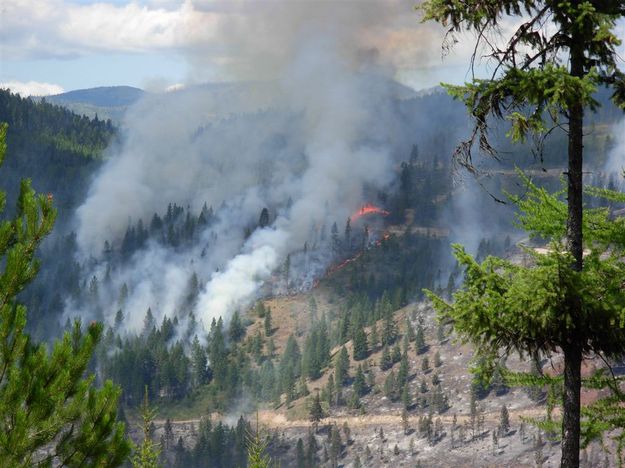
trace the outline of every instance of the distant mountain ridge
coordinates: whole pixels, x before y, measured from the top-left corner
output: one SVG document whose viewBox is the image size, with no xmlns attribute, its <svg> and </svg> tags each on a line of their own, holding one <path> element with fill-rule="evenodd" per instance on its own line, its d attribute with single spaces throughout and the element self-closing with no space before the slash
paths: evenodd
<svg viewBox="0 0 625 468">
<path fill-rule="evenodd" d="M 130 106 L 143 96 L 146 92 L 141 89 L 129 86 L 105 86 L 93 88 L 75 90 L 59 94 L 46 97 L 47 101 L 58 104 L 71 103 L 80 103 L 103 107 L 111 107 Z"/>
<path fill-rule="evenodd" d="M 162 93 L 153 93 L 131 86 L 103 86 L 92 88 L 74 90 L 59 94 L 33 99 L 37 101 L 44 99 L 48 102 L 63 106 L 78 114 L 85 115 L 93 119 L 97 114 L 99 119 L 110 119 L 117 125 L 121 124 L 127 109 L 143 98 L 150 95 L 157 95 Z M 241 110 L 237 102 L 254 102 L 261 107 L 270 106 L 280 88 L 271 82 L 211 82 L 179 87 L 161 94 L 182 96 L 192 92 L 199 93 L 210 104 L 216 105 L 223 111 L 232 108 L 236 112 Z M 420 93 L 396 81 L 373 80 L 371 86 L 376 88 L 383 87 L 386 93 L 399 100 L 418 98 Z"/>
<path fill-rule="evenodd" d="M 55 95 L 40 97 L 31 97 L 35 102 L 43 101 L 64 107 L 77 114 L 84 115 L 90 118 L 97 117 L 102 120 L 110 119 L 116 126 L 120 124 L 127 109 L 143 97 L 147 93 L 143 90 L 135 87 L 127 86 L 105 86 L 99 87 L 75 90 Z"/>
</svg>

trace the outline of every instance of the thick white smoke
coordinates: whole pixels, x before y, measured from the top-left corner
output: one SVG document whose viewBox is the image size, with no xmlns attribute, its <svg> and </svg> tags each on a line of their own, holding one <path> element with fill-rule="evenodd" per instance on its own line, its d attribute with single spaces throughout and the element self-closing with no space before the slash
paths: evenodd
<svg viewBox="0 0 625 468">
<path fill-rule="evenodd" d="M 121 150 L 114 154 L 93 183 L 87 201 L 77 210 L 78 242 L 84 257 L 95 257 L 93 272 L 97 278 L 110 277 L 111 288 L 97 299 L 104 318 L 111 322 L 118 308 L 123 307 L 129 329 L 139 330 L 148 306 L 157 318 L 179 316 L 193 272 L 200 278 L 201 291 L 195 307 L 195 316 L 206 328 L 218 316 L 227 320 L 232 311 L 248 306 L 259 293 L 261 286 L 275 274 L 290 252 L 301 251 L 305 243 L 318 244 L 315 264 L 300 262 L 296 274 L 306 276 L 324 264 L 321 232 L 335 222 L 342 228 L 347 217 L 365 201 L 365 192 L 384 187 L 392 180 L 395 150 L 404 144 L 395 107 L 399 93 L 407 91 L 393 82 L 393 61 L 372 47 L 397 10 L 399 2 L 316 2 L 268 3 L 263 11 L 242 17 L 235 7 L 224 25 L 232 29 L 224 34 L 224 51 L 233 59 L 224 70 L 253 77 L 255 71 L 272 81 L 198 86 L 147 98 L 128 113 Z M 205 202 L 216 209 L 216 219 L 192 247 L 173 250 L 153 242 L 135 254 L 125 267 L 110 271 L 105 259 L 100 258 L 105 240 L 118 247 L 129 222 L 141 219 L 147 224 L 154 212 L 161 212 L 169 202 L 187 206 L 196 214 Z M 245 229 L 256 225 L 263 206 L 274 210 L 271 224 L 245 238 Z M 121 305 L 115 292 L 128 285 L 128 296 Z M 197 50 L 192 55 L 198 67 L 206 66 Z"/>
</svg>

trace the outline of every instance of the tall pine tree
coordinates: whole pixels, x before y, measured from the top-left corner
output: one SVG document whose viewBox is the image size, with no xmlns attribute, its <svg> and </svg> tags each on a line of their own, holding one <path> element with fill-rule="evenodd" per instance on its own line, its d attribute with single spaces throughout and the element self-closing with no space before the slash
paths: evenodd
<svg viewBox="0 0 625 468">
<path fill-rule="evenodd" d="M 98 390 L 93 385 L 94 377 L 86 377 L 87 367 L 102 333 L 101 324 L 91 324 L 83 335 L 80 322 L 49 350 L 45 345 L 32 342 L 26 332 L 27 310 L 15 297 L 37 274 L 39 263 L 34 255 L 42 240 L 52 229 L 56 215 L 51 196 L 36 195 L 27 179 L 22 184 L 14 217 L 5 217 L 0 224 L 0 254 L 2 258 L 0 274 L 0 367 L 3 371 L 0 375 L 0 466 L 28 466 L 58 463 L 69 466 L 116 466 L 121 464 L 129 454 L 130 447 L 124 436 L 124 425 L 116 421 L 119 390 L 109 380 Z M 0 125 L 0 163 L 4 159 L 7 125 Z M 5 193 L 0 193 L 0 209 L 4 208 L 6 197 Z"/>
<path fill-rule="evenodd" d="M 462 142 L 456 153 L 456 161 L 474 171 L 471 152 L 476 142 L 485 153 L 496 154 L 488 138 L 489 118 L 507 118 L 511 123 L 510 136 L 518 142 L 530 135 L 542 138 L 550 134 L 552 129 L 566 126 L 568 142 L 568 167 L 564 173 L 567 183 L 565 213 L 565 247 L 570 274 L 565 276 L 580 279 L 585 275 L 583 254 L 584 242 L 583 187 L 584 113 L 599 106 L 593 95 L 599 86 L 612 87 L 616 104 L 625 108 L 625 76 L 618 68 L 617 47 L 621 42 L 614 31 L 618 20 L 625 16 L 625 2 L 621 0 L 602 1 L 574 0 L 560 2 L 525 0 L 495 0 L 491 2 L 443 0 L 426 0 L 422 5 L 425 20 L 434 20 L 448 27 L 451 35 L 463 30 L 476 31 L 477 43 L 474 49 L 473 62 L 480 53 L 493 60 L 492 75 L 486 79 L 476 79 L 464 86 L 449 86 L 452 95 L 464 102 L 475 121 L 475 126 L 468 141 Z M 555 341 L 564 354 L 564 380 L 561 465 L 565 467 L 579 466 L 581 405 L 581 366 L 583 357 L 606 330 L 590 332 L 584 325 L 588 318 L 588 309 L 577 289 L 567 289 L 555 316 L 548 318 L 551 326 L 559 327 L 560 332 Z M 518 18 L 518 26 L 513 27 L 511 36 L 502 39 L 502 23 L 509 14 Z M 491 330 L 486 334 L 499 335 Z"/>
</svg>

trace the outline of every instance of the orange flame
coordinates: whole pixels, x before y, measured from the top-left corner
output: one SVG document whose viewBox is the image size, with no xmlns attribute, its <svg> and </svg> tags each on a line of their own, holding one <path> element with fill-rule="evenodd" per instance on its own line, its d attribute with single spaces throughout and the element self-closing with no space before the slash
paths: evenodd
<svg viewBox="0 0 625 468">
<path fill-rule="evenodd" d="M 336 272 L 342 269 L 351 263 L 357 260 L 362 254 L 362 252 L 358 252 L 354 257 L 346 259 L 337 265 L 335 265 L 329 268 L 326 273 L 326 276 L 330 276 Z"/>
<path fill-rule="evenodd" d="M 361 251 L 354 256 L 345 260 L 338 264 L 332 266 L 326 270 L 326 277 L 333 275 L 333 274 L 359 259 L 362 256 L 363 252 Z M 384 242 L 390 239 L 391 235 L 385 232 L 381 239 L 377 240 L 374 245 L 377 247 L 381 246 Z M 319 283 L 318 279 L 313 285 L 313 289 L 317 287 Z M 380 211 L 387 213 L 383 210 Z"/>
<path fill-rule="evenodd" d="M 350 220 L 353 222 L 363 216 L 374 214 L 379 214 L 383 216 L 388 216 L 390 213 L 387 211 L 372 204 L 367 203 L 361 206 L 360 210 L 350 216 Z"/>
</svg>

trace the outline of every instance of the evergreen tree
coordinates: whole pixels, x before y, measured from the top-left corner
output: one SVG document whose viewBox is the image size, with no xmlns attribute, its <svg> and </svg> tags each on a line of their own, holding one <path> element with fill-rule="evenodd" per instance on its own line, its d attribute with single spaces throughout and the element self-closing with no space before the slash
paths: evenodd
<svg viewBox="0 0 625 468">
<path fill-rule="evenodd" d="M 384 392 L 386 397 L 393 401 L 394 401 L 398 398 L 397 391 L 397 380 L 395 374 L 392 369 L 388 375 L 385 380 L 384 387 Z"/>
<path fill-rule="evenodd" d="M 440 353 L 441 352 L 437 350 L 434 356 L 434 365 L 435 367 L 439 367 L 442 365 L 442 361 Z"/>
<path fill-rule="evenodd" d="M 410 393 L 408 383 L 405 383 L 403 386 L 401 398 L 404 408 L 406 409 L 410 408 L 412 402 Z"/>
<path fill-rule="evenodd" d="M 144 397 L 141 409 L 141 413 L 143 440 L 140 446 L 136 447 L 131 459 L 133 468 L 156 468 L 160 466 L 158 462 L 161 451 L 161 447 L 157 446 L 152 440 L 153 432 L 152 427 L 155 414 L 155 410 L 149 406 L 147 385 L 144 390 Z"/>
<path fill-rule="evenodd" d="M 318 331 L 318 338 L 316 350 L 316 355 L 318 356 L 319 362 L 322 368 L 328 366 L 330 362 L 330 354 L 331 346 L 329 338 L 327 324 L 325 314 L 316 326 L 316 328 Z"/>
<path fill-rule="evenodd" d="M 116 312 L 114 326 L 115 331 L 119 331 L 123 324 L 124 319 L 124 315 L 122 310 L 120 309 Z"/>
<path fill-rule="evenodd" d="M 398 385 L 402 386 L 406 383 L 408 379 L 409 367 L 407 355 L 407 352 L 403 352 L 400 364 L 398 375 Z"/>
<path fill-rule="evenodd" d="M 337 386 L 343 385 L 349 377 L 348 373 L 349 367 L 349 356 L 344 345 L 339 352 L 336 359 L 335 366 L 335 381 Z"/>
<path fill-rule="evenodd" d="M 388 347 L 384 347 L 380 362 L 380 368 L 383 370 L 387 370 L 391 368 L 393 364 L 393 362 L 391 356 L 389 352 Z"/>
<path fill-rule="evenodd" d="M 252 434 L 248 435 L 247 449 L 248 455 L 247 464 L 248 468 L 269 468 L 271 465 L 271 459 L 267 453 L 267 446 L 268 444 L 266 440 L 262 440 L 258 427 L 258 421 L 256 427 L 256 431 Z M 221 450 L 221 447 L 217 446 L 217 450 Z"/>
<path fill-rule="evenodd" d="M 400 361 L 401 359 L 401 353 L 400 348 L 398 344 L 396 344 L 392 349 L 391 359 L 393 363 L 394 364 Z"/>
<path fill-rule="evenodd" d="M 335 394 L 336 390 L 335 387 L 336 387 L 335 383 L 334 374 L 330 374 L 328 381 L 324 389 L 326 393 L 326 399 L 327 403 L 331 406 L 335 403 Z"/>
<path fill-rule="evenodd" d="M 294 377 L 299 377 L 301 374 L 301 361 L 302 359 L 299 347 L 293 335 L 290 335 L 288 339 L 282 355 L 280 361 L 279 369 L 282 380 L 287 372 L 289 372 Z M 291 371 L 286 371 L 290 367 Z"/>
<path fill-rule="evenodd" d="M 382 345 L 386 346 L 390 345 L 394 343 L 397 337 L 397 330 L 393 315 L 392 307 L 385 292 L 380 302 L 383 309 L 383 327 L 381 339 Z"/>
<path fill-rule="evenodd" d="M 417 328 L 415 338 L 415 347 L 417 354 L 421 354 L 426 351 L 426 347 L 424 329 L 421 323 L 419 322 L 417 326 Z"/>
<path fill-rule="evenodd" d="M 376 349 L 379 343 L 379 339 L 377 327 L 377 323 L 375 321 L 372 327 L 371 332 L 369 339 L 371 348 L 372 350 Z"/>
<path fill-rule="evenodd" d="M 262 359 L 262 353 L 264 345 L 263 338 L 259 329 L 255 335 L 252 340 L 252 354 L 255 359 L 257 363 L 260 363 Z M 225 361 L 220 361 L 223 362 L 225 365 Z"/>
<path fill-rule="evenodd" d="M 450 408 L 448 398 L 443 391 L 441 387 L 440 383 L 434 386 L 434 390 L 431 399 L 431 403 L 434 408 L 439 413 L 443 413 L 445 412 Z"/>
<path fill-rule="evenodd" d="M 625 347 L 625 329 L 611 325 L 621 320 L 625 297 L 611 289 L 625 279 L 625 265 L 617 256 L 625 250 L 625 244 L 614 233 L 620 230 L 620 221 L 610 219 L 607 209 L 588 210 L 583 225 L 588 253 L 582 273 L 570 269 L 571 255 L 561 241 L 566 232 L 567 203 L 524 179 L 528 187 L 528 196 L 522 200 L 517 200 L 521 209 L 519 220 L 532 235 L 551 240 L 549 252 L 532 254 L 535 265 L 520 266 L 490 256 L 480 265 L 459 247 L 456 247 L 457 256 L 467 269 L 465 285 L 454 294 L 455 304 L 449 308 L 442 302 L 437 305 L 446 309 L 445 315 L 454 319 L 456 329 L 475 343 L 479 343 L 477 352 L 480 357 L 478 369 L 490 379 L 498 368 L 517 384 L 555 384 L 553 380 L 541 374 L 538 366 L 535 375 L 518 375 L 502 369 L 500 364 L 508 355 L 499 348 L 505 343 L 509 351 L 516 350 L 527 356 L 550 354 L 551 350 L 574 345 L 562 343 L 568 337 L 562 330 L 572 331 L 561 312 L 567 309 L 571 295 L 579 298 L 585 303 L 583 316 L 576 316 L 575 322 L 584 324 L 578 332 L 585 353 L 602 353 L 611 356 L 620 355 Z M 605 401 L 588 409 L 584 430 L 591 434 L 601 433 L 621 416 L 622 407 L 614 404 L 619 394 L 610 395 L 612 402 Z M 580 433 L 579 421 L 573 425 L 569 415 L 563 410 L 563 429 L 569 439 L 561 451 L 567 465 L 571 459 L 570 447 L 579 445 L 579 440 L 571 440 L 570 431 Z M 625 200 L 625 196 L 610 191 L 587 188 L 589 194 L 609 199 Z M 564 386 L 560 391 L 572 390 L 573 374 L 561 381 Z M 458 321 L 458 316 L 470 308 L 472 316 Z M 593 386 L 610 384 L 597 376 Z M 607 404 L 611 408 L 608 412 L 597 407 Z M 514 337 L 501 329 L 515 330 Z M 485 288 L 478 294 L 474 294 L 480 286 Z M 489 329 L 492 334 L 484 335 L 484 329 Z M 482 300 L 485 296 L 489 297 L 488 305 Z M 476 309 L 475 305 L 481 301 L 482 305 Z M 475 377 L 480 382 L 484 379 Z"/>
<path fill-rule="evenodd" d="M 354 333 L 353 342 L 353 352 L 354 360 L 360 360 L 364 359 L 368 356 L 369 352 L 368 348 L 367 337 L 363 327 L 358 325 Z"/>
<path fill-rule="evenodd" d="M 42 239 L 51 231 L 56 215 L 51 198 L 35 194 L 28 180 L 22 181 L 14 218 L 4 216 L 0 224 L 0 252 L 2 256 L 0 280 L 0 366 L 3 370 L 0 376 L 0 465 L 7 466 L 51 465 L 54 460 L 69 466 L 86 465 L 113 466 L 120 465 L 128 455 L 130 448 L 124 437 L 124 425 L 116 421 L 119 389 L 107 380 L 100 390 L 92 386 L 93 377 L 84 377 L 96 346 L 102 334 L 102 325 L 91 324 L 84 335 L 79 323 L 48 351 L 48 346 L 35 344 L 25 332 L 27 317 L 26 308 L 15 298 L 35 276 L 40 265 L 34 255 Z M 2 124 L 0 128 L 0 164 L 4 158 L 7 126 Z M 0 207 L 4 207 L 7 195 L 0 192 Z"/>
<path fill-rule="evenodd" d="M 191 379 L 192 385 L 196 388 L 206 383 L 208 375 L 207 374 L 208 362 L 205 350 L 200 344 L 197 335 L 195 335 L 191 347 Z"/>
<path fill-rule="evenodd" d="M 285 379 L 282 388 L 286 396 L 286 402 L 288 406 L 291 403 L 295 397 L 295 378 L 289 373 Z M 288 371 L 291 371 L 290 367 Z"/>
<path fill-rule="evenodd" d="M 614 89 L 613 99 L 618 106 L 625 108 L 625 75 L 619 70 L 617 45 L 621 42 L 614 30 L 618 20 L 625 16 L 623 0 L 596 3 L 580 0 L 553 3 L 528 0 L 464 3 L 451 0 L 426 0 L 422 6 L 425 20 L 434 20 L 449 27 L 450 34 L 466 29 L 478 32 L 474 55 L 485 54 L 494 60 L 493 73 L 489 79 L 476 80 L 464 86 L 449 86 L 452 94 L 464 102 L 476 123 L 469 140 L 460 145 L 456 153 L 459 164 L 472 168 L 472 149 L 476 141 L 483 153 L 496 154 L 488 136 L 490 117 L 508 118 L 512 124 L 509 133 L 513 140 L 520 141 L 531 135 L 540 140 L 551 132 L 548 127 L 566 126 L 568 165 L 565 173 L 567 185 L 566 201 L 555 220 L 559 225 L 557 238 L 554 232 L 541 232 L 554 240 L 551 254 L 537 261 L 537 267 L 529 270 L 521 269 L 525 287 L 518 288 L 520 278 L 516 276 L 511 280 L 515 287 L 509 287 L 492 297 L 493 287 L 480 292 L 484 312 L 491 305 L 498 310 L 498 319 L 485 327 L 484 314 L 472 308 L 473 323 L 480 322 L 479 339 L 465 324 L 455 325 L 457 330 L 493 347 L 515 348 L 520 351 L 561 349 L 564 355 L 561 465 L 566 468 L 577 467 L 579 463 L 581 416 L 581 368 L 583 356 L 588 353 L 622 354 L 625 341 L 622 336 L 614 336 L 614 323 L 622 323 L 613 311 L 605 313 L 606 307 L 600 306 L 596 288 L 586 293 L 587 277 L 601 270 L 591 255 L 587 271 L 583 257 L 584 245 L 593 246 L 583 225 L 594 229 L 584 221 L 583 196 L 584 116 L 586 109 L 594 110 L 599 106 L 593 95 L 600 85 Z M 491 32 L 501 33 L 501 22 L 506 15 L 521 17 L 522 21 L 505 41 L 490 41 Z M 486 260 L 488 264 L 479 272 L 469 266 L 466 277 L 471 281 L 503 269 Z M 518 329 L 507 319 L 517 315 L 521 324 L 528 315 L 540 326 L 529 326 L 525 323 Z M 523 304 L 519 293 L 531 293 L 535 309 L 525 304 L 519 309 L 512 304 Z M 558 293 L 536 294 L 553 284 L 558 285 Z M 508 275 L 510 268 L 506 272 L 487 281 L 492 285 Z M 551 275 L 556 270 L 569 269 L 561 277 Z M 490 47 L 489 51 L 483 51 L 481 46 Z M 537 233 L 536 224 L 530 231 Z M 508 337 L 509 329 L 516 332 Z"/>
<path fill-rule="evenodd" d="M 335 385 L 334 402 L 332 402 L 336 405 L 339 405 L 343 403 L 343 401 L 342 386 L 340 385 L 335 381 Z"/>
<path fill-rule="evenodd" d="M 353 385 L 353 389 L 355 394 L 360 397 L 366 394 L 367 389 L 367 385 L 365 380 L 365 376 L 361 365 L 359 365 L 357 369 L 356 376 Z"/>
<path fill-rule="evenodd" d="M 304 397 L 309 395 L 310 391 L 308 390 L 308 386 L 304 377 L 302 375 L 299 380 L 298 391 L 297 390 L 298 397 Z"/>
<path fill-rule="evenodd" d="M 273 333 L 273 327 L 272 322 L 271 309 L 270 308 L 266 308 L 266 310 L 264 318 L 264 324 L 265 336 L 270 337 Z"/>
<path fill-rule="evenodd" d="M 237 342 L 243 337 L 245 333 L 245 329 L 242 324 L 238 311 L 235 311 L 231 319 L 229 329 L 229 333 L 230 337 L 233 341 Z"/>
<path fill-rule="evenodd" d="M 309 414 L 309 418 L 315 429 L 315 433 L 317 430 L 318 424 L 324 416 L 324 412 L 322 407 L 319 393 L 317 392 L 313 398 L 310 407 Z"/>
<path fill-rule="evenodd" d="M 269 224 L 269 213 L 267 208 L 263 208 L 261 211 L 259 218 L 258 226 L 261 228 L 267 227 Z"/>
<path fill-rule="evenodd" d="M 143 336 L 148 336 L 153 330 L 156 325 L 156 322 L 150 307 L 146 310 L 146 314 L 144 318 L 143 329 Z"/>
<path fill-rule="evenodd" d="M 415 341 L 416 337 L 415 331 L 412 325 L 408 316 L 409 315 L 406 315 L 404 325 L 404 335 L 409 343 Z"/>
<path fill-rule="evenodd" d="M 314 324 L 312 329 L 306 338 L 304 348 L 302 359 L 302 371 L 308 377 L 313 380 L 319 378 L 321 374 L 321 369 L 329 364 L 330 356 L 330 346 L 325 318 L 323 318 Z"/>
<path fill-rule="evenodd" d="M 351 219 L 347 217 L 344 234 L 344 239 L 343 243 L 344 247 L 344 251 L 348 254 L 351 252 L 352 248 L 352 238 Z"/>
<path fill-rule="evenodd" d="M 276 347 L 275 342 L 273 338 L 270 338 L 267 343 L 267 354 L 270 359 L 272 359 L 274 356 L 276 349 Z"/>
<path fill-rule="evenodd" d="M 259 301 L 256 306 L 256 312 L 259 318 L 264 318 L 266 311 L 264 304 L 262 301 Z"/>
</svg>

